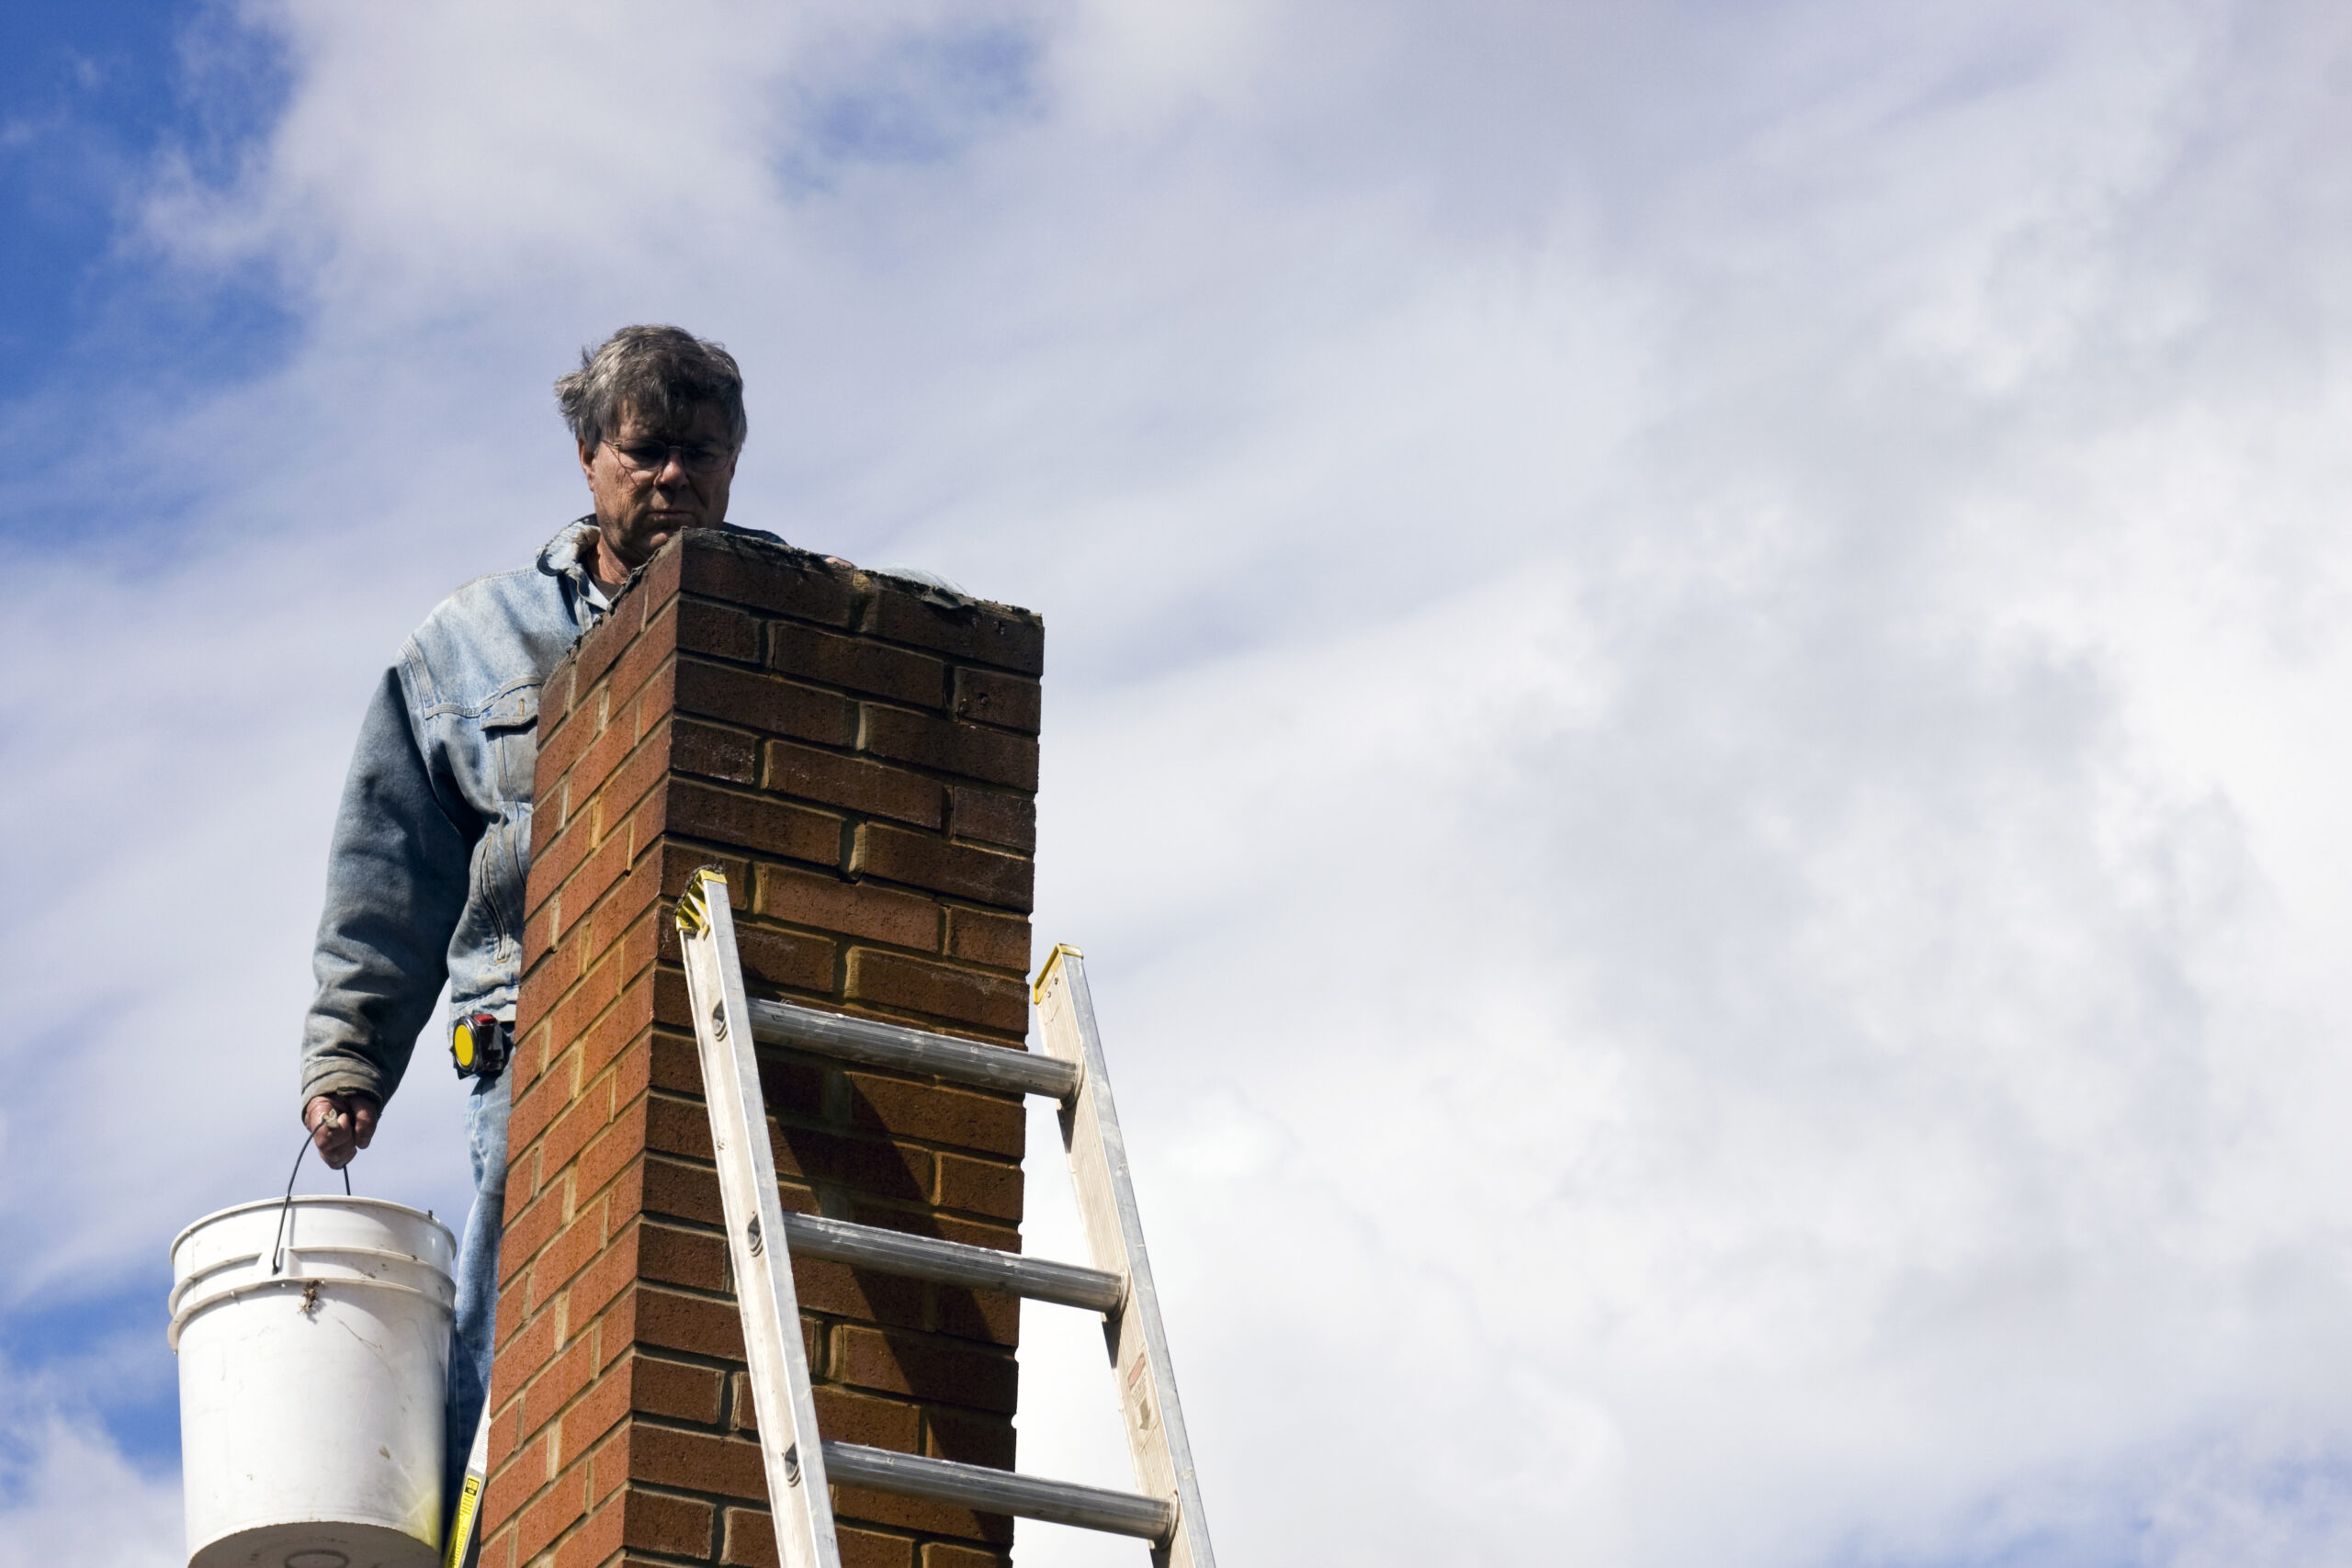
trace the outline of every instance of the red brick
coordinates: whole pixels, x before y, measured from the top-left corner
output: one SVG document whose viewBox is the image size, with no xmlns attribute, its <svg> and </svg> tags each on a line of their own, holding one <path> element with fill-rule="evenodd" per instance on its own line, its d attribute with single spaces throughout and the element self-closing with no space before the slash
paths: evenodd
<svg viewBox="0 0 2352 1568">
<path fill-rule="evenodd" d="M 527 1439 L 554 1418 L 595 1375 L 595 1346 L 585 1340 L 572 1340 L 571 1344 L 522 1393 L 522 1412 L 517 1419 L 517 1430 Z"/>
<path fill-rule="evenodd" d="M 1023 1177 L 1020 1167 L 993 1161 L 976 1160 L 944 1153 L 938 1156 L 936 1201 L 943 1207 L 1018 1224 L 1023 1213 Z"/>
<path fill-rule="evenodd" d="M 903 769 L 798 745 L 772 741 L 765 748 L 763 778 L 770 792 L 935 829 L 943 825 L 945 814 L 944 791 L 940 784 Z"/>
<path fill-rule="evenodd" d="M 549 1179 L 571 1165 L 582 1150 L 612 1121 L 612 1077 L 605 1073 L 582 1091 L 548 1129 L 541 1146 L 542 1172 Z"/>
<path fill-rule="evenodd" d="M 729 1508 L 724 1511 L 722 1543 L 719 1562 L 729 1568 L 780 1568 L 780 1558 L 774 1535 L 772 1517 L 764 1510 Z"/>
<path fill-rule="evenodd" d="M 637 744 L 624 762 L 597 792 L 595 813 L 600 836 L 608 836 L 619 827 L 644 795 L 672 772 L 673 743 L 666 718 L 656 724 Z"/>
<path fill-rule="evenodd" d="M 1036 681 L 979 669 L 963 667 L 956 671 L 951 710 L 956 718 L 1001 727 L 1034 736 L 1040 732 L 1042 687 Z"/>
<path fill-rule="evenodd" d="M 771 736 L 800 739 L 829 746 L 848 746 L 855 731 L 853 705 L 838 694 L 785 681 L 781 677 L 681 657 L 675 674 L 673 705 L 676 712 L 761 731 Z"/>
<path fill-rule="evenodd" d="M 812 1390 L 819 1429 L 827 1438 L 911 1453 L 922 1453 L 922 1422 L 918 1406 L 862 1393 L 828 1384 Z"/>
<path fill-rule="evenodd" d="M 870 703 L 863 705 L 857 749 L 871 755 L 1033 792 L 1038 783 L 1038 744 L 1034 738 Z"/>
<path fill-rule="evenodd" d="M 1028 1023 L 1029 993 L 1022 982 L 982 971 L 955 967 L 862 946 L 850 950 L 845 995 L 852 999 L 1011 1033 L 1025 1032 Z"/>
<path fill-rule="evenodd" d="M 719 1235 L 650 1224 L 640 1226 L 638 1241 L 639 1279 L 713 1292 L 724 1292 L 730 1289 L 725 1240 Z"/>
<path fill-rule="evenodd" d="M 950 788 L 952 834 L 958 839 L 978 840 L 1032 853 L 1035 847 L 1035 805 L 1033 797 L 956 784 Z"/>
<path fill-rule="evenodd" d="M 730 792 L 675 777 L 666 785 L 667 806 L 663 816 L 670 831 L 762 854 L 831 866 L 840 863 L 842 834 L 839 818 L 758 795 Z"/>
<path fill-rule="evenodd" d="M 920 1568 L 1010 1568 L 1011 1559 L 1009 1554 L 945 1542 L 933 1541 L 922 1545 Z"/>
<path fill-rule="evenodd" d="M 797 1060 L 781 1059 L 769 1052 L 759 1055 L 758 1066 L 763 1100 L 770 1114 L 784 1119 L 820 1119 L 828 1069 Z"/>
<path fill-rule="evenodd" d="M 1029 920 L 958 908 L 948 910 L 946 951 L 949 956 L 1026 975 L 1030 964 L 1032 935 Z"/>
<path fill-rule="evenodd" d="M 547 1568 L 600 1568 L 624 1548 L 625 1498 L 615 1498 L 560 1540 Z"/>
<path fill-rule="evenodd" d="M 707 1561 L 717 1536 L 718 1508 L 712 1503 L 632 1488 L 623 1498 L 628 1519 L 624 1540 L 629 1547 Z"/>
<path fill-rule="evenodd" d="M 643 1212 L 712 1224 L 724 1224 L 723 1208 L 715 1170 L 648 1155 L 644 1167 Z"/>
<path fill-rule="evenodd" d="M 557 1351 L 556 1320 L 552 1314 L 543 1314 L 536 1318 L 521 1320 L 510 1335 L 502 1335 L 496 1345 L 490 1398 L 493 1409 L 518 1394 L 527 1380 L 551 1359 Z M 519 1303 L 520 1298 L 512 1292 L 502 1293 L 502 1308 L 510 1297 Z"/>
<path fill-rule="evenodd" d="M 837 1531 L 843 1568 L 912 1568 L 915 1542 L 899 1536 L 887 1535 L 869 1530 L 843 1528 Z"/>
<path fill-rule="evenodd" d="M 831 626 L 847 626 L 856 607 L 856 591 L 851 572 L 802 550 L 698 529 L 680 537 L 679 583 L 685 592 Z"/>
<path fill-rule="evenodd" d="M 532 1263 L 526 1301 L 535 1309 L 548 1300 L 566 1282 L 605 1250 L 607 1241 L 605 1224 L 605 1206 L 601 1199 L 578 1215 L 565 1230 L 541 1252 Z"/>
<path fill-rule="evenodd" d="M 543 1246 L 562 1229 L 565 1220 L 565 1194 L 559 1186 L 533 1201 L 521 1213 L 504 1223 L 499 1252 L 500 1278 L 504 1280 L 533 1258 Z"/>
<path fill-rule="evenodd" d="M 571 704 L 566 713 L 577 716 L 585 707 L 598 682 L 602 681 L 616 660 L 635 644 L 641 621 L 627 626 L 608 615 L 581 637 L 571 654 Z"/>
<path fill-rule="evenodd" d="M 834 988 L 835 943 L 825 939 L 746 924 L 736 927 L 739 956 L 746 982 L 753 987 L 782 987 L 827 992 Z"/>
<path fill-rule="evenodd" d="M 570 1282 L 565 1293 L 565 1312 L 570 1322 L 583 1325 L 601 1313 L 603 1309 L 639 1277 L 640 1267 L 638 1243 L 641 1233 L 638 1226 L 628 1225 L 616 1235 L 614 1244 L 589 1262 Z M 600 1353 L 600 1360 L 609 1359 Z"/>
<path fill-rule="evenodd" d="M 940 908 L 930 898 L 840 880 L 838 876 L 821 875 L 763 864 L 757 868 L 756 912 L 797 925 L 813 927 L 903 947 L 936 952 L 939 945 Z"/>
<path fill-rule="evenodd" d="M 619 602 L 612 614 L 641 625 L 644 618 L 657 614 L 681 592 L 684 552 L 684 547 L 663 549 L 632 574 L 624 585 Z"/>
<path fill-rule="evenodd" d="M 670 662 L 677 657 L 673 608 L 652 617 L 612 666 L 604 682 L 606 727 L 618 727 L 624 711 L 647 694 L 663 692 L 671 683 Z M 653 706 L 663 711 L 670 705 L 667 699 L 656 694 Z"/>
<path fill-rule="evenodd" d="M 779 1562 L 770 1515 L 763 1510 L 729 1508 L 726 1512 L 724 1542 L 719 1562 L 728 1568 L 776 1568 Z M 837 1541 L 842 1568 L 914 1568 L 915 1543 L 905 1538 L 842 1526 L 837 1527 Z"/>
<path fill-rule="evenodd" d="M 858 826 L 851 865 L 852 874 L 874 877 L 1027 913 L 1032 907 L 1034 869 L 1028 859 L 993 852 L 879 824 L 866 823 Z"/>
<path fill-rule="evenodd" d="M 933 1186 L 933 1156 L 927 1151 L 878 1139 L 847 1137 L 809 1128 L 771 1125 L 771 1142 L 778 1175 L 814 1180 L 848 1180 L 874 1195 L 919 1201 L 926 1201 Z"/>
<path fill-rule="evenodd" d="M 1012 1348 L 1019 1341 L 1021 1305 L 1019 1297 L 990 1292 L 983 1292 L 944 1286 L 937 1292 L 935 1329 L 941 1333 L 985 1344 Z"/>
<path fill-rule="evenodd" d="M 559 1463 L 570 1466 L 628 1416 L 630 1404 L 629 1381 L 623 1375 L 605 1375 L 594 1382 L 581 1398 L 565 1412 L 560 1420 L 556 1450 Z"/>
<path fill-rule="evenodd" d="M 545 800 L 570 767 L 596 738 L 597 728 L 593 713 L 566 712 L 551 705 L 548 694 L 560 682 L 560 671 L 542 687 L 542 703 L 537 736 L 538 744 L 535 770 L 535 799 Z"/>
<path fill-rule="evenodd" d="M 744 1354 L 740 1318 L 735 1303 L 689 1296 L 639 1283 L 622 1294 L 610 1325 L 623 1343 L 643 1348 L 662 1348 L 741 1362 Z M 616 1353 L 608 1343 L 603 1347 L 609 1359 Z"/>
<path fill-rule="evenodd" d="M 923 1454 L 1008 1471 L 1016 1467 L 1016 1431 L 996 1417 L 933 1407 L 926 1411 Z"/>
<path fill-rule="evenodd" d="M 921 1281 L 900 1276 L 852 1269 L 845 1265 L 822 1259 L 794 1258 L 793 1270 L 797 1292 L 802 1311 L 860 1319 L 911 1330 L 925 1326 L 925 1288 Z"/>
<path fill-rule="evenodd" d="M 650 1150 L 705 1162 L 715 1160 L 707 1109 L 703 1104 L 656 1095 L 648 1103 L 647 1147 Z"/>
<path fill-rule="evenodd" d="M 717 1369 L 643 1356 L 633 1358 L 629 1370 L 632 1408 L 644 1413 L 702 1425 L 713 1425 L 719 1419 L 727 1375 Z"/>
<path fill-rule="evenodd" d="M 953 1506 L 846 1487 L 835 1488 L 836 1517 L 852 1518 L 890 1529 L 933 1535 L 959 1536 L 969 1540 L 1010 1543 L 1012 1536 L 1012 1519 L 1007 1516 L 977 1514 Z"/>
<path fill-rule="evenodd" d="M 672 765 L 676 771 L 747 785 L 756 783 L 758 769 L 758 741 L 750 734 L 685 718 L 673 719 Z"/>
<path fill-rule="evenodd" d="M 942 707 L 947 696 L 946 666 L 938 659 L 861 638 L 847 637 L 789 622 L 778 622 L 770 626 L 769 667 L 788 675 L 933 708 Z"/>
<path fill-rule="evenodd" d="M 684 1490 L 764 1501 L 766 1486 L 760 1448 L 754 1443 L 704 1433 L 638 1424 L 628 1433 L 628 1474 L 633 1480 Z"/>
<path fill-rule="evenodd" d="M 733 605 L 690 598 L 679 601 L 673 612 L 677 619 L 675 645 L 679 649 L 751 664 L 762 661 L 760 622 Z"/>
<path fill-rule="evenodd" d="M 584 1483 L 580 1479 L 560 1475 L 554 1483 L 521 1510 L 517 1519 L 516 1550 L 518 1556 L 526 1559 L 535 1556 L 553 1541 L 559 1534 L 585 1515 Z"/>
<path fill-rule="evenodd" d="M 597 847 L 593 825 L 585 817 L 574 819 L 552 839 L 540 841 L 534 849 L 528 885 L 541 895 L 536 903 L 526 896 L 526 904 L 534 909 L 560 892 L 568 877 Z M 556 815 L 551 812 L 534 816 L 537 823 L 553 823 Z"/>
<path fill-rule="evenodd" d="M 952 608 L 932 604 L 911 590 L 884 586 L 868 606 L 862 629 L 881 637 L 1033 675 L 1042 672 L 1043 621 L 1025 612 L 976 603 Z"/>
<path fill-rule="evenodd" d="M 572 1190 L 579 1201 L 585 1201 L 594 1197 L 643 1154 L 646 1145 L 647 1101 L 640 1096 L 620 1111 L 594 1143 L 583 1149 L 573 1169 Z M 509 1227 L 509 1245 L 514 1233 Z"/>
<path fill-rule="evenodd" d="M 899 1136 L 979 1150 L 1020 1160 L 1025 1147 L 1026 1112 L 1022 1100 L 919 1082 L 869 1072 L 847 1072 L 852 1124 Z"/>
<path fill-rule="evenodd" d="M 831 1371 L 841 1381 L 855 1386 L 1010 1415 L 1015 1407 L 1017 1368 L 1011 1357 L 910 1335 L 890 1333 L 856 1325 L 845 1325 L 833 1329 Z"/>
</svg>

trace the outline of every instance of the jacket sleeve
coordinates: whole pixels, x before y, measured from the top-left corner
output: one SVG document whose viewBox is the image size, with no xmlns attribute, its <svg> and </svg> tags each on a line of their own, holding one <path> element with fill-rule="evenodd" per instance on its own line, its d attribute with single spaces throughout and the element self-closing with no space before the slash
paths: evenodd
<svg viewBox="0 0 2352 1568">
<path fill-rule="evenodd" d="M 362 1090 L 386 1101 L 397 1087 L 447 977 L 447 947 L 467 897 L 472 846 L 483 831 L 481 818 L 451 792 L 438 791 L 412 720 L 397 670 L 387 670 L 366 713 L 336 819 L 329 859 L 326 895 L 313 954 L 317 990 L 306 1021 L 301 1054 L 301 1102 L 317 1094 Z"/>
</svg>

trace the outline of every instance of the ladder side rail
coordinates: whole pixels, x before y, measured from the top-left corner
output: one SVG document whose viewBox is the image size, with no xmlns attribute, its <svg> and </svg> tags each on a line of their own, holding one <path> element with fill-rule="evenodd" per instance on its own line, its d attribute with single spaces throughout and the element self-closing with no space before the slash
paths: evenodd
<svg viewBox="0 0 2352 1568">
<path fill-rule="evenodd" d="M 1057 1058 L 888 1022 L 828 1012 L 786 1002 L 753 999 L 749 1004 L 752 1032 L 763 1042 L 913 1074 L 933 1076 L 966 1086 L 1067 1099 L 1077 1085 L 1078 1069 Z"/>
<path fill-rule="evenodd" d="M 1174 1524 L 1176 1510 L 1168 1500 L 886 1450 L 828 1440 L 823 1444 L 830 1474 L 839 1483 L 955 1505 L 984 1512 L 1000 1512 L 1085 1529 L 1157 1540 L 1166 1536 Z"/>
<path fill-rule="evenodd" d="M 840 1568 L 839 1552 L 778 1190 L 725 879 L 708 868 L 698 871 L 678 908 L 684 965 L 708 1111 L 775 1536 L 784 1568 Z"/>
<path fill-rule="evenodd" d="M 1078 1090 L 1063 1106 L 1059 1122 L 1093 1265 L 1128 1280 L 1127 1300 L 1107 1315 L 1106 1332 L 1122 1417 L 1139 1490 L 1174 1502 L 1176 1516 L 1171 1534 L 1153 1547 L 1154 1568 L 1214 1568 L 1214 1559 L 1154 1284 L 1082 961 L 1076 948 L 1057 946 L 1034 987 L 1045 1051 L 1080 1069 Z"/>
</svg>

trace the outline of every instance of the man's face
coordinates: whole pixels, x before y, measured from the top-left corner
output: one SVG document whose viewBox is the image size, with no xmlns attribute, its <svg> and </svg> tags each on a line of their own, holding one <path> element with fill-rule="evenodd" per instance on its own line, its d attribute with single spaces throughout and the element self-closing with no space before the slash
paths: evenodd
<svg viewBox="0 0 2352 1568">
<path fill-rule="evenodd" d="M 729 446 L 726 413 L 717 405 L 701 403 L 686 424 L 656 431 L 633 407 L 626 407 L 616 426 L 594 449 L 582 445 L 579 451 L 591 492 L 603 547 L 623 571 L 635 569 L 682 530 L 715 525 L 725 520 L 736 457 Z"/>
</svg>

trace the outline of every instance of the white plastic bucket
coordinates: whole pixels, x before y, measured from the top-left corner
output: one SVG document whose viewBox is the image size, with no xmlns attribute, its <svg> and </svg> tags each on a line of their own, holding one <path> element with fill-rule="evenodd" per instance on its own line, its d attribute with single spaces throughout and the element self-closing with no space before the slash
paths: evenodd
<svg viewBox="0 0 2352 1568">
<path fill-rule="evenodd" d="M 204 1217 L 174 1240 L 171 1341 L 178 1354 L 187 1529 L 190 1568 L 428 1568 L 437 1562 L 443 1504 L 446 1375 L 452 1324 L 454 1237 L 433 1215 L 388 1201 L 311 1196 L 251 1202 Z M 271 1272 L 282 1207 L 286 1229 L 282 1267 Z"/>
</svg>

